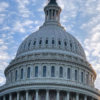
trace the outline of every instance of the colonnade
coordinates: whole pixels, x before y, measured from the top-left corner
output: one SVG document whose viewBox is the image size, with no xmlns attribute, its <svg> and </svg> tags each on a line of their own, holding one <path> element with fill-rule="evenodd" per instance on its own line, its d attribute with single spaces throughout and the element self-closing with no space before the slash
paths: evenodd
<svg viewBox="0 0 100 100">
<path fill-rule="evenodd" d="M 49 9 L 45 11 L 45 21 L 54 20 L 59 22 L 60 20 L 60 14 L 59 10 L 53 9 Z"/>
<path fill-rule="evenodd" d="M 71 95 L 70 94 L 71 92 L 66 91 L 66 95 L 64 99 L 60 99 L 60 92 L 58 89 L 56 92 L 56 97 L 53 99 L 52 100 L 96 100 L 98 100 L 93 98 L 93 97 L 88 98 L 90 99 L 87 98 L 88 96 L 84 94 L 84 97 L 81 99 L 80 98 L 80 94 L 79 93 L 75 93 L 75 97 L 76 95 L 75 99 L 71 99 Z M 1 97 L 0 96 L 0 100 L 11 100 L 15 100 L 15 99 L 13 99 L 13 95 L 11 92 L 10 94 L 4 95 Z M 35 94 L 35 99 L 30 99 L 33 100 L 43 100 L 43 99 L 39 98 L 39 90 L 34 90 L 36 91 Z M 49 93 L 50 90 L 46 90 L 46 92 L 45 99 L 44 100 L 51 100 L 51 99 L 50 98 L 50 93 L 49 95 L 50 91 Z M 25 95 L 25 99 L 22 100 L 29 100 L 29 90 L 26 90 L 25 93 L 26 97 Z M 20 99 L 20 91 L 16 92 L 17 95 L 16 96 L 16 100 L 21 100 Z M 7 97 L 7 95 L 8 95 L 8 96 Z"/>
</svg>

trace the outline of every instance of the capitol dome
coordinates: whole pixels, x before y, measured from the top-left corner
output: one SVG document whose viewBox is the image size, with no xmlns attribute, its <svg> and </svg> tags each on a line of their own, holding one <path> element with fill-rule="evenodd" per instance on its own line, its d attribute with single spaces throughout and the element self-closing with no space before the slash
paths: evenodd
<svg viewBox="0 0 100 100">
<path fill-rule="evenodd" d="M 17 53 L 17 57 L 28 53 L 29 54 L 41 52 L 49 52 L 56 53 L 54 52 L 63 53 L 74 56 L 79 57 L 82 59 L 86 60 L 86 57 L 83 49 L 79 42 L 78 43 L 77 39 L 74 38 L 71 34 L 67 33 L 63 27 L 58 24 L 60 23 L 51 22 L 53 23 L 47 22 L 41 27 L 40 28 L 40 29 L 34 33 L 33 32 L 30 36 L 29 34 L 29 37 L 24 40 L 22 44 L 21 44 Z"/>
<path fill-rule="evenodd" d="M 39 30 L 33 33 L 26 38 L 21 44 L 18 49 L 16 56 L 10 63 L 6 68 L 4 72 L 5 74 L 6 79 L 6 83 L 2 86 L 0 88 L 0 100 L 100 100 L 100 92 L 99 90 L 95 88 L 94 83 L 96 79 L 97 75 L 95 71 L 89 63 L 86 58 L 86 56 L 84 50 L 81 45 L 78 41 L 77 39 L 67 32 L 65 30 L 61 25 L 60 22 L 60 17 L 61 9 L 58 5 L 56 1 L 57 0 L 50 0 L 49 2 L 44 9 L 45 15 L 45 21 L 43 25 L 39 28 Z"/>
</svg>

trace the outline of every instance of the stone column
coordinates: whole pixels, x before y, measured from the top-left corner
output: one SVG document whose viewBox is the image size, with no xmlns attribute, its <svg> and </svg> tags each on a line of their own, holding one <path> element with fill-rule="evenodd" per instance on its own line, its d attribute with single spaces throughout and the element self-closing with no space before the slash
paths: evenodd
<svg viewBox="0 0 100 100">
<path fill-rule="evenodd" d="M 85 94 L 84 100 L 87 100 L 87 96 Z"/>
<path fill-rule="evenodd" d="M 38 100 L 38 90 L 36 90 L 36 100 Z"/>
<path fill-rule="evenodd" d="M 57 100 L 59 100 L 59 90 L 57 90 Z"/>
<path fill-rule="evenodd" d="M 60 12 L 58 10 L 58 22 L 60 22 Z"/>
<path fill-rule="evenodd" d="M 56 9 L 54 12 L 54 19 L 56 22 Z"/>
<path fill-rule="evenodd" d="M 70 96 L 70 94 L 71 93 L 67 92 L 67 100 L 69 100 Z"/>
<path fill-rule="evenodd" d="M 46 100 L 49 100 L 49 90 L 46 90 Z"/>
<path fill-rule="evenodd" d="M 76 93 L 76 100 L 79 100 L 79 95 L 80 94 Z"/>
<path fill-rule="evenodd" d="M 26 91 L 26 100 L 28 100 L 29 96 L 29 91 Z"/>
<path fill-rule="evenodd" d="M 3 100 L 6 100 L 5 94 L 3 97 Z"/>
<path fill-rule="evenodd" d="M 51 11 L 51 20 L 53 20 L 53 8 Z"/>
<path fill-rule="evenodd" d="M 50 10 L 48 8 L 48 20 L 50 20 Z"/>
<path fill-rule="evenodd" d="M 12 100 L 12 94 L 10 92 L 9 96 L 9 100 Z"/>
<path fill-rule="evenodd" d="M 19 100 L 19 92 L 17 92 L 17 100 Z"/>
</svg>

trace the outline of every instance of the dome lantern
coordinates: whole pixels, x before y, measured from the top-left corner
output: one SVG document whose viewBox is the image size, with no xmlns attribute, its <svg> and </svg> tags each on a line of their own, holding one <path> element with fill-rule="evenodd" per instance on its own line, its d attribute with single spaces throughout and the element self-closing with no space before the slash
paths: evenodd
<svg viewBox="0 0 100 100">
<path fill-rule="evenodd" d="M 61 9 L 58 5 L 56 1 L 57 0 L 50 0 L 50 1 L 46 7 L 44 8 L 45 14 L 45 22 L 51 22 L 51 21 L 60 23 L 60 17 Z"/>
</svg>

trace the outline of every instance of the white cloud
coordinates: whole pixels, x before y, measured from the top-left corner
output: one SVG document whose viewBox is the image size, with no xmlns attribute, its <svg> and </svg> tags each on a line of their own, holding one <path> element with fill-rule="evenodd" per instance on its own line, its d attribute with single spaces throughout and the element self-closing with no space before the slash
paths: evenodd
<svg viewBox="0 0 100 100">
<path fill-rule="evenodd" d="M 29 25 L 33 24 L 33 21 L 29 20 L 25 20 L 25 21 L 21 23 L 20 21 L 16 21 L 13 27 L 14 32 L 15 31 L 18 31 L 22 33 L 25 33 L 26 31 L 24 27 L 29 27 Z"/>
<path fill-rule="evenodd" d="M 0 2 L 0 12 L 4 12 L 6 9 L 7 8 L 9 7 L 9 4 L 5 2 Z"/>
</svg>

